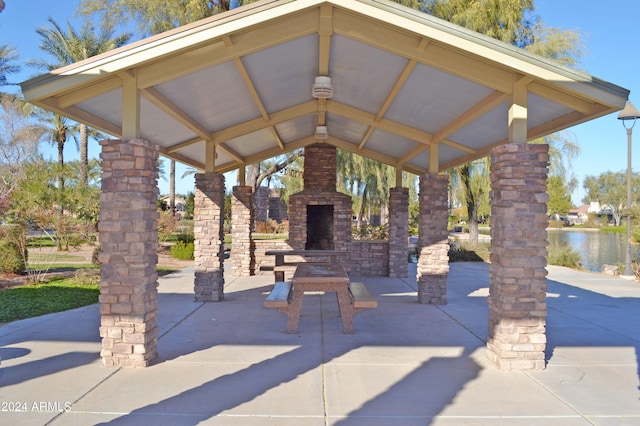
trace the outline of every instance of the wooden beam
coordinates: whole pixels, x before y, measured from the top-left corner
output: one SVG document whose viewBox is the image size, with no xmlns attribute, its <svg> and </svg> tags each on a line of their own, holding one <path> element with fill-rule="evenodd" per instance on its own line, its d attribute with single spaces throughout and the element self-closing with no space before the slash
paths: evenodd
<svg viewBox="0 0 640 426">
<path fill-rule="evenodd" d="M 439 144 L 431 144 L 429 147 L 429 162 L 428 169 L 429 173 L 435 174 L 439 172 Z"/>
<path fill-rule="evenodd" d="M 246 164 L 242 164 L 238 169 L 238 182 L 239 186 L 245 186 L 246 184 Z"/>
<path fill-rule="evenodd" d="M 158 90 L 150 87 L 142 90 L 142 95 L 161 110 L 204 140 L 208 140 L 212 139 L 211 133 L 194 119 L 182 110 Z"/>
<path fill-rule="evenodd" d="M 385 118 L 376 123 L 375 115 L 357 108 L 331 100 L 327 100 L 327 111 L 333 113 L 340 115 L 389 132 L 394 133 L 423 144 L 428 144 L 431 138 L 432 134 L 420 130 Z"/>
<path fill-rule="evenodd" d="M 141 137 L 140 126 L 140 93 L 137 86 L 137 79 L 135 71 L 132 72 L 120 73 L 119 76 L 122 80 L 122 139 L 135 139 Z"/>
<path fill-rule="evenodd" d="M 160 154 L 166 157 L 193 167 L 200 170 L 206 169 L 204 164 L 191 159 L 186 157 L 179 154 L 173 153 L 168 152 L 165 148 L 159 147 Z"/>
<path fill-rule="evenodd" d="M 333 23 L 332 19 L 333 9 L 331 5 L 327 4 L 320 5 L 320 13 L 318 25 L 319 43 L 318 71 L 318 75 L 323 76 L 327 76 L 329 72 L 330 51 L 331 37 L 333 33 Z"/>
<path fill-rule="evenodd" d="M 271 114 L 267 121 L 260 117 L 240 124 L 223 129 L 213 135 L 217 143 L 222 143 L 275 125 L 287 121 L 309 114 L 313 114 L 317 112 L 317 102 L 312 100 Z"/>
<path fill-rule="evenodd" d="M 376 47 L 395 54 L 444 71 L 465 79 L 505 93 L 510 93 L 512 89 L 509 80 L 511 73 L 507 69 L 481 57 L 450 47 L 433 39 L 423 51 L 419 49 L 421 41 L 424 37 L 405 32 L 401 33 L 390 27 L 384 26 L 373 20 L 354 19 L 351 14 L 341 11 L 334 14 L 334 32 L 362 43 Z"/>
<path fill-rule="evenodd" d="M 246 157 L 244 162 L 247 164 L 253 164 L 264 159 L 274 157 L 274 156 L 283 154 L 283 151 L 278 147 L 274 147 Z M 315 137 L 311 135 L 289 143 L 286 146 L 286 152 L 290 152 L 297 149 L 313 144 L 318 142 L 313 138 Z"/>
<path fill-rule="evenodd" d="M 203 142 L 203 138 L 197 137 L 168 147 L 166 148 L 167 152 L 172 153 L 176 152 L 195 144 Z"/>
<path fill-rule="evenodd" d="M 496 108 L 508 100 L 509 96 L 501 92 L 495 91 L 494 92 L 456 118 L 445 125 L 433 135 L 432 141 L 439 142 Z"/>
<path fill-rule="evenodd" d="M 69 106 L 63 109 L 59 107 L 55 98 L 48 98 L 41 101 L 40 104 L 49 110 L 70 118 L 80 123 L 84 123 L 96 129 L 114 136 L 115 137 L 121 137 L 122 131 L 121 127 L 111 122 L 105 120 L 74 106 Z"/>
<path fill-rule="evenodd" d="M 215 143 L 211 140 L 206 141 L 205 154 L 205 172 L 209 173 L 210 172 L 215 172 L 216 148 Z"/>
<path fill-rule="evenodd" d="M 116 76 L 111 77 L 86 87 L 68 92 L 58 97 L 57 97 L 59 106 L 63 108 L 83 102 L 92 98 L 118 89 L 122 87 L 122 80 Z"/>
<path fill-rule="evenodd" d="M 195 46 L 191 46 L 181 52 L 177 51 L 172 55 L 152 62 L 139 68 L 139 83 L 141 88 L 154 86 L 200 70 L 224 63 L 249 54 L 318 32 L 318 17 L 317 10 L 312 10 L 279 19 L 278 24 L 272 23 L 256 26 L 231 36 L 232 47 L 223 41 L 226 34 L 218 39 L 210 38 Z"/>
<path fill-rule="evenodd" d="M 536 81 L 529 84 L 528 87 L 529 92 L 544 98 L 552 102 L 557 103 L 580 113 L 585 114 L 590 114 L 594 106 L 593 103 L 560 90 L 557 86 L 552 87 L 539 81 Z"/>
<path fill-rule="evenodd" d="M 508 115 L 509 130 L 508 135 L 509 143 L 525 144 L 527 142 L 528 122 L 528 109 L 527 105 L 528 91 L 527 87 L 528 81 L 519 80 L 515 78 L 513 80 L 513 92 L 511 96 L 511 102 Z"/>
</svg>

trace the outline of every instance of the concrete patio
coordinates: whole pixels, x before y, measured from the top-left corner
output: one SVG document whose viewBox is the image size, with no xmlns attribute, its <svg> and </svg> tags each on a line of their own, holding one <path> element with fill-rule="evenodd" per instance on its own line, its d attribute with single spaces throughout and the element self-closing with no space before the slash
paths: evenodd
<svg viewBox="0 0 640 426">
<path fill-rule="evenodd" d="M 286 315 L 263 306 L 272 276 L 227 277 L 224 303 L 193 303 L 193 271 L 189 269 L 160 278 L 159 293 L 159 359 L 151 367 L 139 369 L 106 368 L 101 365 L 98 305 L 16 322 L 0 326 L 0 424 L 41 425 L 197 425 L 486 425 L 635 425 L 640 423 L 639 359 L 640 341 L 640 284 L 612 277 L 549 266 L 547 369 L 533 372 L 502 372 L 486 360 L 488 265 L 483 263 L 452 263 L 448 279 L 448 305 L 440 306 L 417 304 L 414 264 L 410 266 L 410 278 L 358 277 L 378 299 L 378 308 L 364 311 L 355 316 L 356 334 L 343 335 L 334 294 L 305 296 L 298 334 L 285 334 Z"/>
</svg>

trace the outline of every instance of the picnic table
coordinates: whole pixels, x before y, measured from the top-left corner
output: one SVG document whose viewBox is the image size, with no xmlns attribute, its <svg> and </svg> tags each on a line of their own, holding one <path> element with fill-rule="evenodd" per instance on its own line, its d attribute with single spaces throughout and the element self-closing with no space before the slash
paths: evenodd
<svg viewBox="0 0 640 426">
<path fill-rule="evenodd" d="M 320 291 L 336 293 L 344 334 L 354 334 L 353 315 L 362 309 L 377 307 L 377 303 L 369 293 L 363 283 L 351 283 L 347 274 L 341 265 L 319 265 L 307 263 L 301 263 L 296 268 L 292 281 L 288 282 L 281 281 L 276 283 L 271 293 L 265 302 L 266 307 L 277 307 L 282 312 L 287 313 L 287 333 L 297 333 L 302 304 L 302 300 L 305 292 Z"/>
<path fill-rule="evenodd" d="M 315 259 L 310 263 L 319 264 L 323 264 L 334 265 L 338 264 L 337 258 L 349 254 L 345 251 L 335 250 L 267 250 L 264 255 L 271 256 L 275 256 L 275 260 L 273 269 L 276 282 L 280 281 L 284 281 L 286 271 L 294 271 L 297 265 L 303 262 L 298 261 L 286 261 L 286 256 L 293 257 L 303 257 L 307 263 L 309 259 Z M 323 261 L 317 261 L 318 258 L 323 258 Z"/>
</svg>

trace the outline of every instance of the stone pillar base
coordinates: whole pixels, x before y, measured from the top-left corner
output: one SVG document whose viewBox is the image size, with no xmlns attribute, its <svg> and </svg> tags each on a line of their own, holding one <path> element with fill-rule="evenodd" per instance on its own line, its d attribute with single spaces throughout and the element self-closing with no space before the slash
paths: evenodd
<svg viewBox="0 0 640 426">
<path fill-rule="evenodd" d="M 501 370 L 539 370 L 545 368 L 546 324 L 546 299 L 547 211 L 547 196 L 548 145 L 532 145 L 506 144 L 493 149 L 491 171 L 491 205 L 492 209 L 491 224 L 491 249 L 489 311 L 488 356 Z"/>
<path fill-rule="evenodd" d="M 255 246 L 252 241 L 252 230 L 254 225 L 254 221 L 252 205 L 252 187 L 248 186 L 233 186 L 231 224 L 232 246 L 230 256 L 232 264 L 232 274 L 235 276 L 250 276 L 255 274 Z"/>
<path fill-rule="evenodd" d="M 99 259 L 101 264 L 100 294 L 99 298 L 101 318 L 100 335 L 102 339 L 101 357 L 105 366 L 114 367 L 146 367 L 157 357 L 158 328 L 156 324 L 157 310 L 157 253 L 158 243 L 157 226 L 159 215 L 157 211 L 157 199 L 158 195 L 156 166 L 158 155 L 158 148 L 145 140 L 112 140 L 102 142 L 102 190 L 100 198 L 100 218 L 99 225 L 101 252 Z"/>
<path fill-rule="evenodd" d="M 408 232 L 409 214 L 408 210 L 409 204 L 409 189 L 402 187 L 390 188 L 389 203 L 389 270 L 388 277 L 393 277 L 404 278 L 408 277 Z"/>
<path fill-rule="evenodd" d="M 449 268 L 448 250 L 449 250 L 447 225 L 448 221 L 448 175 L 428 174 L 420 177 L 420 217 L 418 246 L 420 250 L 417 268 L 418 302 L 425 304 L 435 304 L 442 305 L 447 303 L 446 294 L 446 284 Z"/>
<path fill-rule="evenodd" d="M 222 301 L 224 297 L 224 249 L 223 232 L 225 187 L 223 174 L 205 173 L 196 175 L 196 186 L 194 220 L 194 267 L 195 271 L 194 290 L 196 302 Z"/>
</svg>

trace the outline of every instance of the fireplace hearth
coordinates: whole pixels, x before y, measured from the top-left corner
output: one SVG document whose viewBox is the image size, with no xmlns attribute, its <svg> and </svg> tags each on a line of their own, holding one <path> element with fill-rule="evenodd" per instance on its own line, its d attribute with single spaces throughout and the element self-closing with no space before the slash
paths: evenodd
<svg viewBox="0 0 640 426">
<path fill-rule="evenodd" d="M 336 190 L 336 147 L 327 144 L 320 143 L 305 147 L 304 190 L 291 196 L 289 200 L 289 244 L 293 249 L 320 250 L 342 250 L 347 251 L 351 242 L 351 228 L 352 206 L 351 197 Z"/>
</svg>

